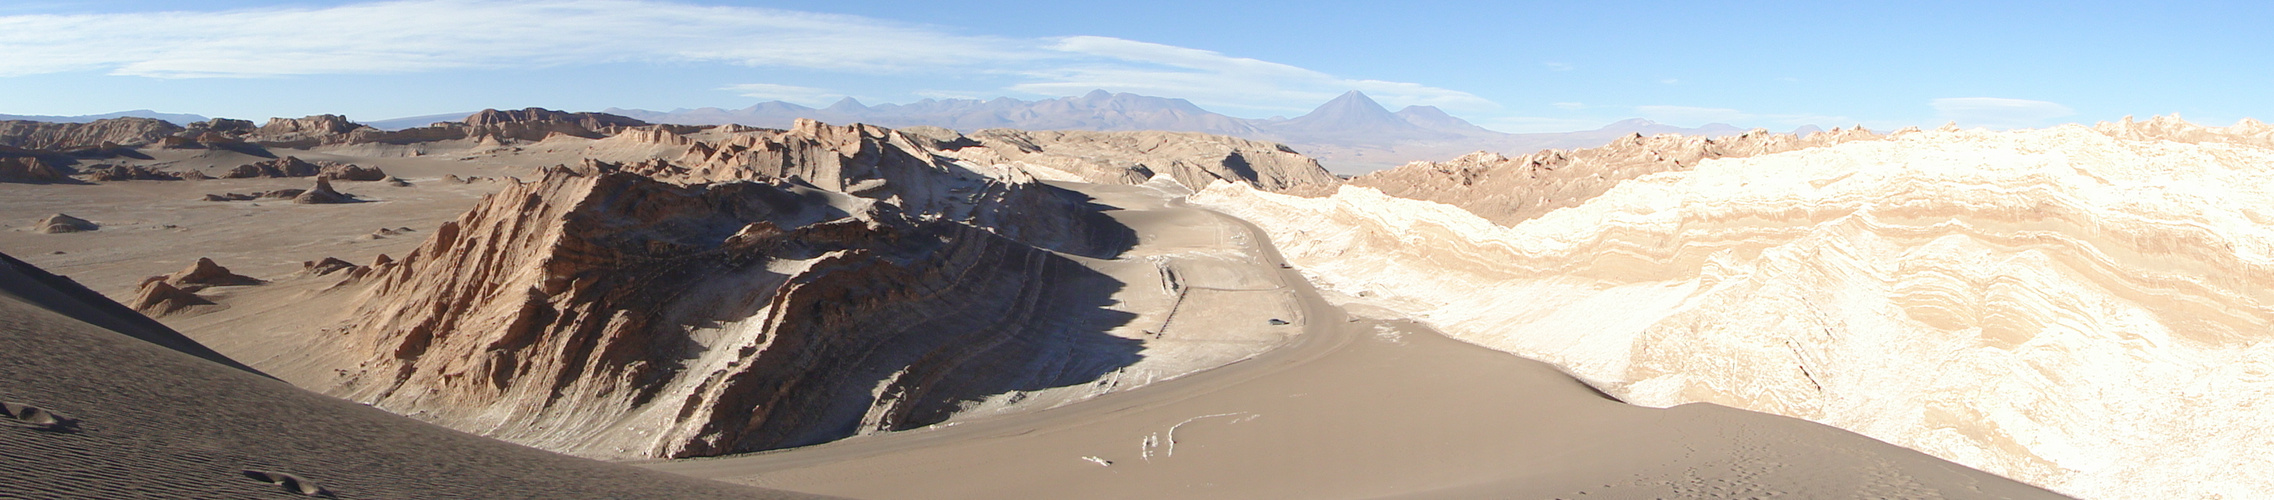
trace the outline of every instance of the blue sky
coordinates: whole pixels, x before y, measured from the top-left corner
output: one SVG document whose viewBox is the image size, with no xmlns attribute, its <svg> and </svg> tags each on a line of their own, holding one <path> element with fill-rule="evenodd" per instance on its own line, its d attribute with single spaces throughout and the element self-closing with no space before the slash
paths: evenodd
<svg viewBox="0 0 2274 500">
<path fill-rule="evenodd" d="M 1430 104 L 1490 128 L 1513 132 L 1580 130 L 1635 116 L 1688 127 L 1713 122 L 1785 130 L 1801 125 L 1934 126 L 1946 121 L 2001 128 L 2179 113 L 2198 123 L 2225 124 L 2243 117 L 2274 118 L 2274 2 L 2150 5 L 2078 2 L 1921 2 L 1857 5 L 1846 2 L 1446 2 L 1399 5 L 1383 2 L 987 2 L 889 1 L 675 2 L 625 0 L 314 2 L 63 2 L 24 0 L 0 6 L 0 113 L 73 115 L 135 109 L 250 118 L 336 113 L 369 120 L 479 109 L 537 106 L 558 109 L 740 107 L 772 98 L 817 105 L 848 95 L 873 104 L 936 97 L 1057 97 L 1101 89 L 1189 99 L 1211 110 L 1242 117 L 1295 116 L 1345 90 L 1361 89 L 1387 105 Z"/>
</svg>

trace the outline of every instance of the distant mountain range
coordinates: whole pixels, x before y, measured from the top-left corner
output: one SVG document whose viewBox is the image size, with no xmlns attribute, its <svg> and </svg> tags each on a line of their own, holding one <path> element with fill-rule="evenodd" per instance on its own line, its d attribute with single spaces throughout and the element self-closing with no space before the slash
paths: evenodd
<svg viewBox="0 0 2274 500">
<path fill-rule="evenodd" d="M 207 120 L 208 118 L 201 115 L 161 113 L 152 110 L 145 109 L 94 115 L 67 116 L 47 115 L 18 115 L 0 114 L 0 120 L 18 120 L 63 123 L 84 123 L 104 119 L 130 117 L 159 119 L 181 125 Z"/>
<path fill-rule="evenodd" d="M 604 111 L 653 123 L 694 124 L 733 124 L 786 129 L 799 117 L 831 123 L 866 123 L 889 127 L 936 126 L 967 132 L 990 128 L 1121 131 L 1148 130 L 1201 132 L 1285 143 L 1341 174 L 1357 174 L 1418 161 L 1441 161 L 1479 150 L 1519 155 L 1546 149 L 1593 148 L 1630 134 L 1732 135 L 1744 130 L 1718 123 L 1695 128 L 1674 127 L 1639 119 L 1620 121 L 1595 130 L 1557 133 L 1510 134 L 1485 129 L 1431 106 L 1408 106 L 1393 113 L 1359 91 L 1350 91 L 1301 116 L 1290 118 L 1246 119 L 1210 112 L 1184 99 L 1099 91 L 1080 96 L 1029 101 L 1005 97 L 993 99 L 928 99 L 906 104 L 867 105 L 849 97 L 821 109 L 780 101 L 763 102 L 742 109 L 701 108 L 664 111 L 612 108 Z M 204 116 L 137 110 L 99 115 L 73 116 L 30 116 L 0 115 L 0 120 L 82 122 L 119 117 L 147 117 L 183 124 L 206 120 Z M 429 115 L 361 122 L 383 130 L 397 130 L 462 119 L 473 112 Z"/>
<path fill-rule="evenodd" d="M 766 102 L 739 109 L 702 108 L 667 111 L 609 108 L 606 112 L 658 123 L 699 124 L 738 124 L 782 129 L 801 117 L 833 123 L 861 122 L 890 127 L 928 125 L 967 131 L 990 128 L 1041 130 L 1158 130 L 1202 132 L 1286 143 L 1341 173 L 1360 173 L 1420 160 L 1445 160 L 1480 149 L 1517 155 L 1550 148 L 1582 148 L 1599 146 L 1629 134 L 1729 135 L 1743 130 L 1721 123 L 1695 128 L 1675 127 L 1637 119 L 1618 122 L 1597 130 L 1561 133 L 1508 134 L 1485 129 L 1431 106 L 1409 106 L 1393 113 L 1359 91 L 1347 92 L 1304 115 L 1287 119 L 1244 119 L 1210 112 L 1182 99 L 1098 91 L 1083 96 L 1029 101 L 1011 98 L 922 100 L 914 103 L 869 106 L 849 97 L 822 109 L 778 101 Z"/>
</svg>

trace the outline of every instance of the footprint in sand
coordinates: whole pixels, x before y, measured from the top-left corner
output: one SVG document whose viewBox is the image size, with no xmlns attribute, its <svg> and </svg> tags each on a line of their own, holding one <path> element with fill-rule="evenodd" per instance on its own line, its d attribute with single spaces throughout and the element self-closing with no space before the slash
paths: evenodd
<svg viewBox="0 0 2274 500">
<path fill-rule="evenodd" d="M 69 418 L 41 408 L 12 402 L 0 402 L 0 413 L 7 417 L 9 423 L 19 426 L 54 432 L 72 432 L 76 430 L 76 421 Z"/>
<path fill-rule="evenodd" d="M 336 498 L 334 494 L 307 479 L 287 473 L 250 470 L 244 470 L 243 474 L 252 479 L 280 486 L 288 492 L 309 496 Z"/>
</svg>

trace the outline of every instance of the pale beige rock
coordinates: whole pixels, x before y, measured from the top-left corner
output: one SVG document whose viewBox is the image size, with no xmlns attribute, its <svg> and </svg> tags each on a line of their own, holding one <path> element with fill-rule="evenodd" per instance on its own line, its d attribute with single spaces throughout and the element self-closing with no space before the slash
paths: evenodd
<svg viewBox="0 0 2274 500">
<path fill-rule="evenodd" d="M 1834 130 L 1801 136 L 1756 130 L 1735 136 L 1714 138 L 1673 135 L 1643 136 L 1631 135 L 1599 148 L 1572 150 L 1548 150 L 1513 158 L 1482 151 L 1444 162 L 1416 162 L 1354 178 L 1350 185 L 1374 188 L 1393 196 L 1444 203 L 1462 208 L 1501 225 L 1512 225 L 1559 208 L 1577 206 L 1625 181 L 1653 173 L 1688 170 L 1707 159 L 1748 157 L 1863 140 L 1877 140 L 1882 137 L 1860 127 Z"/>
</svg>

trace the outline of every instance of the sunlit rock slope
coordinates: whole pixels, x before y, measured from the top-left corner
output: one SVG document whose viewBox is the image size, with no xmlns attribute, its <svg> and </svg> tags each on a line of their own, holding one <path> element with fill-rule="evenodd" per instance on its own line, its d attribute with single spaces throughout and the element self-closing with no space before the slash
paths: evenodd
<svg viewBox="0 0 2274 500">
<path fill-rule="evenodd" d="M 2224 129 L 2192 126 L 2174 119 L 2008 132 L 1942 130 L 1737 159 L 1704 159 L 1692 168 L 1638 176 L 1572 206 L 1497 226 L 1499 216 L 1353 186 L 1327 198 L 1302 198 L 1218 183 L 1193 200 L 1255 221 L 1313 278 L 1352 297 L 1418 316 L 1464 340 L 1552 362 L 1629 402 L 1655 406 L 1710 402 L 1820 421 L 2066 493 L 2095 498 L 2242 498 L 2274 489 L 2274 300 L 2274 156 L 2265 127 L 2252 121 Z"/>
</svg>

